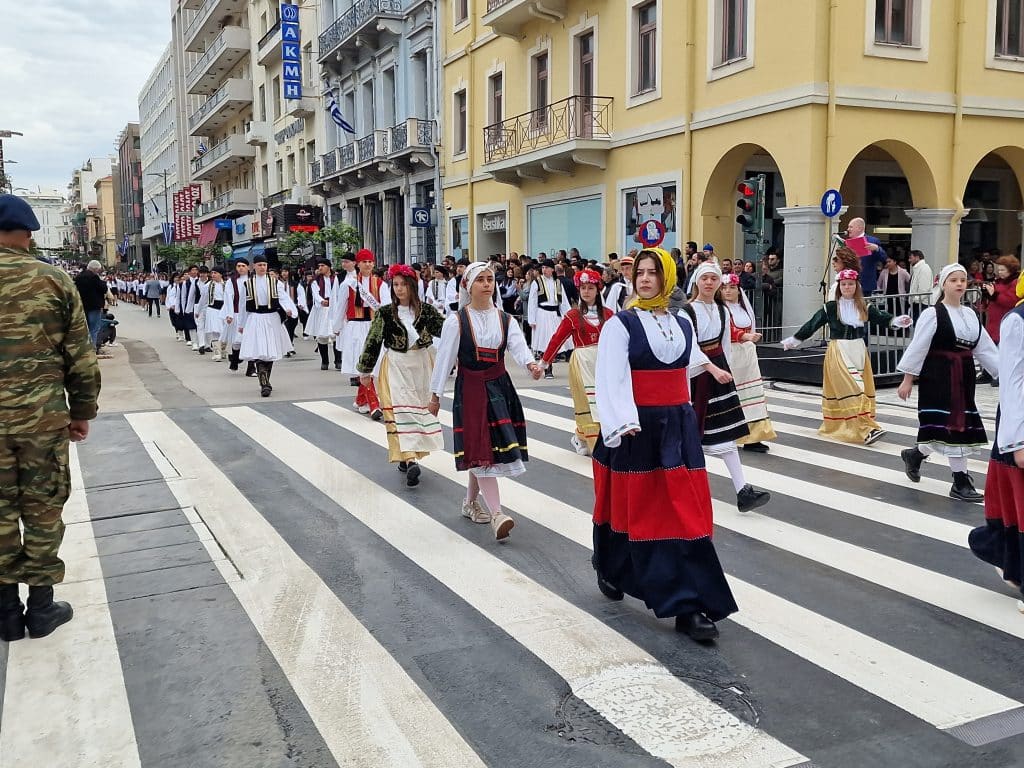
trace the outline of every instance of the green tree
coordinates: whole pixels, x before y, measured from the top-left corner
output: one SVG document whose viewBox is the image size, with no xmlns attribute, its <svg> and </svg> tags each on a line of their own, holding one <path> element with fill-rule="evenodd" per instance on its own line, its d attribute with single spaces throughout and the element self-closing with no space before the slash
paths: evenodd
<svg viewBox="0 0 1024 768">
<path fill-rule="evenodd" d="M 215 250 L 210 247 L 201 247 L 189 244 L 169 244 L 156 246 L 157 262 L 166 261 L 171 263 L 176 270 L 194 264 L 204 263 L 212 257 L 215 258 Z"/>
<path fill-rule="evenodd" d="M 283 266 L 296 266 L 308 258 L 309 246 L 313 245 L 313 254 L 324 254 L 325 244 L 330 243 L 335 250 L 350 251 L 362 246 L 362 237 L 358 229 L 348 224 L 338 223 L 321 229 L 314 233 L 302 232 L 293 232 L 278 241 L 278 258 Z"/>
</svg>

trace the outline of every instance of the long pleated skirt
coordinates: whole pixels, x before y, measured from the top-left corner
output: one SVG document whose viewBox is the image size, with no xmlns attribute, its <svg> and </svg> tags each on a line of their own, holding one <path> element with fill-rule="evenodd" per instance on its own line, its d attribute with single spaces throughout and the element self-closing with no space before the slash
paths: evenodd
<svg viewBox="0 0 1024 768">
<path fill-rule="evenodd" d="M 431 395 L 429 386 L 435 357 L 433 348 L 410 349 L 404 353 L 388 350 L 381 359 L 376 387 L 387 433 L 389 461 L 393 463 L 420 459 L 432 452 L 444 450 L 442 428 L 438 418 L 429 413 L 428 406 Z"/>
<path fill-rule="evenodd" d="M 267 313 L 263 314 L 249 313 L 246 318 L 243 333 L 238 336 L 241 342 L 240 358 L 244 360 L 272 362 L 282 359 L 286 353 L 294 349 L 283 323 L 277 313 Z"/>
<path fill-rule="evenodd" d="M 757 357 L 756 345 L 748 341 L 732 343 L 730 363 L 735 385 L 749 433 L 748 435 L 737 438 L 735 442 L 741 444 L 770 441 L 777 438 L 768 412 L 766 395 Z"/>
<path fill-rule="evenodd" d="M 597 345 L 577 347 L 570 358 L 569 367 L 569 384 L 574 406 L 574 415 L 576 426 L 576 435 L 588 448 L 592 454 L 600 431 L 599 419 L 597 414 L 595 389 Z"/>
<path fill-rule="evenodd" d="M 833 339 L 828 345 L 824 362 L 822 404 L 823 423 L 819 429 L 819 433 L 840 441 L 852 443 L 862 443 L 871 431 L 880 428 L 875 419 L 876 410 L 875 389 L 871 364 L 864 341 L 857 339 L 849 340 Z"/>
</svg>

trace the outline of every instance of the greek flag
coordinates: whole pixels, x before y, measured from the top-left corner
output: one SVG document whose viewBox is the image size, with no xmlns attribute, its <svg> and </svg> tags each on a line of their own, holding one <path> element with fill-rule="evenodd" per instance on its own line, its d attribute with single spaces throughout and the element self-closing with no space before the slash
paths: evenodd
<svg viewBox="0 0 1024 768">
<path fill-rule="evenodd" d="M 124 236 L 123 242 L 117 247 L 118 253 L 123 257 L 127 254 L 130 248 L 130 240 L 127 232 Z"/>
<path fill-rule="evenodd" d="M 162 233 L 165 244 L 170 244 L 174 238 L 174 223 L 170 222 L 163 222 L 161 226 L 162 228 Z"/>
<path fill-rule="evenodd" d="M 204 155 L 208 150 L 204 142 L 200 142 L 198 146 L 197 153 L 199 155 Z"/>
<path fill-rule="evenodd" d="M 159 208 L 158 206 L 155 198 L 151 198 L 151 202 L 153 206 L 155 216 L 160 214 Z"/>
<path fill-rule="evenodd" d="M 344 131 L 354 135 L 356 132 L 354 127 L 344 119 L 342 113 L 334 95 L 333 90 L 329 90 L 326 95 L 327 99 L 327 110 L 331 117 L 334 123 Z"/>
</svg>

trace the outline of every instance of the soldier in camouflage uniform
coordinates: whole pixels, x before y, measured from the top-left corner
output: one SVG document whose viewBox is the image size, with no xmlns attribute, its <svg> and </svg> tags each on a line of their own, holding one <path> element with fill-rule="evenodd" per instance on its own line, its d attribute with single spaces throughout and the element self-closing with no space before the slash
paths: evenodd
<svg viewBox="0 0 1024 768">
<path fill-rule="evenodd" d="M 36 260 L 29 251 L 31 235 L 40 225 L 28 204 L 13 195 L 0 195 L 0 638 L 6 642 L 23 638 L 27 629 L 31 637 L 44 637 L 72 618 L 72 608 L 66 603 L 53 601 L 53 585 L 64 580 L 64 564 L 57 555 L 65 529 L 60 516 L 70 491 L 69 440 L 83 440 L 96 413 L 101 378 L 77 288 L 65 271 Z M 23 613 L 19 592 L 19 582 L 29 585 L 27 611 Z"/>
</svg>

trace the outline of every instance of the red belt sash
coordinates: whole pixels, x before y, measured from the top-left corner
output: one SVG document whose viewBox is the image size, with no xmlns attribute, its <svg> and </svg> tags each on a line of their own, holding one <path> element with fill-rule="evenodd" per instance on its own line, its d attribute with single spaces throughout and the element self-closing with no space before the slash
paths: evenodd
<svg viewBox="0 0 1024 768">
<path fill-rule="evenodd" d="M 506 374 L 506 368 L 503 360 L 499 360 L 484 370 L 472 370 L 461 366 L 459 372 L 462 378 L 462 409 L 463 459 L 468 466 L 487 466 L 493 464 L 493 448 L 491 440 L 486 383 L 497 379 Z"/>
<path fill-rule="evenodd" d="M 950 395 L 949 420 L 948 425 L 951 430 L 959 432 L 966 430 L 966 399 L 964 389 L 964 360 L 973 358 L 973 352 L 968 349 L 959 349 L 955 350 L 931 350 L 930 354 L 950 361 Z"/>
<path fill-rule="evenodd" d="M 634 400 L 637 406 L 668 406 L 685 404 L 690 402 L 690 396 L 687 372 L 685 368 L 665 370 L 634 370 L 631 374 Z"/>
</svg>

